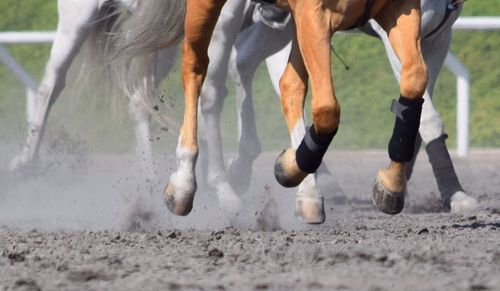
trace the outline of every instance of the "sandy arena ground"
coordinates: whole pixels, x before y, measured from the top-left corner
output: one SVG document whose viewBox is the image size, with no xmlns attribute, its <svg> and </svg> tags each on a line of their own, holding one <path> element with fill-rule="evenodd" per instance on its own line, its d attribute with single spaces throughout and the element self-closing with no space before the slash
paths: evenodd
<svg viewBox="0 0 500 291">
<path fill-rule="evenodd" d="M 444 213 L 439 205 L 437 188 L 425 152 L 421 153 L 412 179 L 409 184 L 409 194 L 404 213 L 393 217 L 378 213 L 371 204 L 371 185 L 378 169 L 387 163 L 385 152 L 331 152 L 325 159 L 341 189 L 324 182 L 322 187 L 327 189 L 327 222 L 319 226 L 302 225 L 293 217 L 294 190 L 283 189 L 274 182 L 272 167 L 276 154 L 263 154 L 254 165 L 254 175 L 249 192 L 243 195 L 245 210 L 231 222 L 217 207 L 216 197 L 212 190 L 200 189 L 197 194 L 194 213 L 185 218 L 169 216 L 161 201 L 161 190 L 172 168 L 172 158 L 157 159 L 157 166 L 161 179 L 145 184 L 133 170 L 137 168 L 129 157 L 98 157 L 85 155 L 67 156 L 63 159 L 46 159 L 41 167 L 30 172 L 31 178 L 23 179 L 21 173 L 11 174 L 0 171 L 0 289 L 49 290 L 59 289 L 70 290 L 142 290 L 187 289 L 248 290 L 261 289 L 284 290 L 500 290 L 500 150 L 473 151 L 468 158 L 454 158 L 456 167 L 465 189 L 481 202 L 480 212 L 464 215 Z M 270 196 L 276 204 L 268 204 Z"/>
</svg>

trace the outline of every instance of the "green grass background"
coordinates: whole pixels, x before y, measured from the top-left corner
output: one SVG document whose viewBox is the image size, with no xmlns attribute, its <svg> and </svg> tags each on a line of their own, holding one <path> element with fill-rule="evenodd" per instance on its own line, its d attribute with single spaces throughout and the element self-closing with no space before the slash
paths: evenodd
<svg viewBox="0 0 500 291">
<path fill-rule="evenodd" d="M 387 110 L 391 99 L 398 97 L 398 88 L 387 61 L 382 44 L 378 40 L 362 35 L 349 36 L 335 36 L 334 43 L 337 51 L 352 69 L 347 72 L 334 57 L 332 64 L 337 95 L 342 105 L 341 127 L 333 145 L 338 149 L 380 149 L 385 148 L 391 133 L 394 116 Z M 85 143 L 89 150 L 99 153 L 122 153 L 132 151 L 134 144 L 132 124 L 126 112 L 126 101 L 121 102 L 122 114 L 111 114 L 109 97 L 98 86 L 90 85 L 80 94 L 76 94 L 76 87 L 81 80 L 75 78 L 79 61 L 76 61 L 67 82 L 67 87 L 54 107 L 49 119 L 48 134 L 57 137 L 62 132 Z M 500 147 L 500 31 L 477 32 L 459 31 L 454 34 L 451 50 L 470 70 L 472 82 L 470 137 L 471 147 Z M 258 130 L 264 150 L 276 150 L 286 147 L 289 141 L 279 102 L 273 90 L 265 69 L 262 65 L 258 70 L 253 87 Z M 0 31 L 33 30 L 55 30 L 57 21 L 56 0 L 1 0 L 0 5 Z M 22 144 L 25 128 L 25 96 L 22 84 L 13 77 L 4 65 L 0 63 L 0 142 L 15 145 Z M 456 144 L 456 92 L 455 77 L 445 68 L 438 80 L 434 96 L 435 104 L 441 113 L 446 125 L 446 131 L 450 136 L 448 143 L 453 148 Z M 51 45 L 12 45 L 7 47 L 12 54 L 37 80 L 41 78 Z M 226 148 L 233 152 L 236 147 L 236 115 L 232 84 L 227 82 L 228 92 L 223 113 L 222 128 Z M 462 16 L 500 15 L 500 0 L 468 0 L 465 4 Z M 175 70 L 161 85 L 166 95 L 173 97 L 176 111 L 182 112 L 182 92 L 178 63 Z M 176 140 L 154 126 L 155 147 L 158 152 L 172 152 Z"/>
</svg>

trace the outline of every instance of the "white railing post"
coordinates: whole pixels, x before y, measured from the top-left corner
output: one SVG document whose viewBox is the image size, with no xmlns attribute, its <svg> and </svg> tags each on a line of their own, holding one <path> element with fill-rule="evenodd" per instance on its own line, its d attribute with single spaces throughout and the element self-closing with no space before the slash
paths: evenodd
<svg viewBox="0 0 500 291">
<path fill-rule="evenodd" d="M 0 59 L 13 74 L 22 82 L 26 89 L 26 111 L 28 123 L 30 125 L 36 106 L 36 94 L 38 83 L 26 72 L 22 66 L 18 64 L 8 51 L 1 45 L 6 44 L 30 44 L 51 43 L 54 41 L 56 33 L 52 31 L 42 31 L 40 32 L 0 32 Z"/>
<path fill-rule="evenodd" d="M 470 112 L 469 108 L 470 96 L 470 76 L 469 72 L 461 62 L 452 54 L 448 52 L 445 62 L 447 67 L 457 78 L 457 111 L 456 115 L 457 137 L 457 152 L 458 156 L 463 157 L 467 155 L 469 147 L 469 118 Z"/>
<path fill-rule="evenodd" d="M 452 28 L 455 30 L 496 30 L 500 29 L 500 17 L 494 16 L 488 16 L 484 17 L 480 16 L 476 16 L 472 17 L 459 17 L 454 24 Z"/>
<path fill-rule="evenodd" d="M 0 59 L 7 67 L 23 84 L 25 86 L 27 99 L 26 102 L 26 113 L 28 122 L 31 123 L 34 113 L 36 106 L 36 92 L 38 85 L 36 81 L 23 69 L 21 65 L 19 65 L 7 50 L 0 44 Z"/>
</svg>

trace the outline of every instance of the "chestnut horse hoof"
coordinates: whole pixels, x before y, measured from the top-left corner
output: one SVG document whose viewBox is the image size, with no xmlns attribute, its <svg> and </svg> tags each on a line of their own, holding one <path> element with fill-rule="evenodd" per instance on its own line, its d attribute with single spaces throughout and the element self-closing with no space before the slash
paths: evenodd
<svg viewBox="0 0 500 291">
<path fill-rule="evenodd" d="M 383 184 L 383 183 L 379 177 L 377 177 L 373 189 L 373 202 L 378 209 L 384 213 L 392 215 L 398 214 L 403 210 L 404 206 L 405 195 L 405 191 L 399 192 L 394 192 L 387 189 Z"/>
<path fill-rule="evenodd" d="M 305 223 L 312 224 L 320 224 L 324 222 L 326 218 L 324 208 L 324 201 L 323 197 L 318 198 L 304 197 L 296 197 L 296 209 L 295 214 L 298 219 Z"/>
<path fill-rule="evenodd" d="M 297 165 L 295 156 L 296 152 L 294 149 L 290 148 L 281 153 L 276 160 L 275 164 L 274 169 L 275 176 L 278 183 L 285 187 L 289 188 L 298 186 L 308 174 L 302 171 Z"/>
<path fill-rule="evenodd" d="M 164 201 L 167 207 L 171 213 L 181 216 L 185 216 L 189 214 L 193 208 L 194 192 L 190 193 L 183 193 L 183 195 L 179 195 L 176 191 L 175 187 L 170 183 L 168 183 L 164 191 Z"/>
</svg>

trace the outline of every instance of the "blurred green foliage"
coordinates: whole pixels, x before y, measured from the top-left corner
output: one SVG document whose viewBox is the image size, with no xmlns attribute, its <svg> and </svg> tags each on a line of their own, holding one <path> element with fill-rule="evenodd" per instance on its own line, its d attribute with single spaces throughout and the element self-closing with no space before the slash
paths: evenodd
<svg viewBox="0 0 500 291">
<path fill-rule="evenodd" d="M 394 117 L 388 110 L 391 99 L 398 97 L 398 87 L 392 74 L 382 45 L 378 40 L 362 35 L 349 36 L 335 36 L 333 41 L 337 52 L 352 68 L 347 72 L 336 58 L 332 57 L 332 64 L 337 95 L 342 105 L 341 127 L 334 143 L 334 148 L 351 149 L 364 149 L 385 148 L 391 132 Z M 471 106 L 471 146 L 476 147 L 500 147 L 500 31 L 479 32 L 460 31 L 455 33 L 451 50 L 470 70 L 473 83 Z M 86 141 L 90 149 L 99 152 L 126 152 L 132 150 L 134 144 L 131 123 L 126 113 L 115 116 L 111 114 L 108 98 L 102 90 L 93 90 L 95 86 L 89 86 L 83 94 L 73 94 L 79 81 L 75 80 L 78 64 L 77 60 L 67 82 L 67 88 L 55 106 L 49 120 L 48 133 L 64 130 L 74 136 Z M 265 150 L 277 150 L 288 146 L 289 140 L 279 101 L 273 90 L 264 65 L 257 70 L 253 88 L 258 130 Z M 55 30 L 57 22 L 56 0 L 1 0 L 0 5 L 0 31 L 39 30 Z M 2 86 L 0 93 L 0 141 L 21 145 L 25 131 L 25 96 L 22 84 L 13 77 L 4 66 L 0 64 L 0 78 Z M 435 103 L 443 118 L 450 138 L 448 142 L 451 147 L 455 147 L 456 131 L 456 88 L 454 76 L 445 68 L 438 80 L 434 96 Z M 50 51 L 50 45 L 13 45 L 7 47 L 13 56 L 36 78 L 40 79 Z M 237 128 L 234 92 L 231 82 L 227 82 L 229 93 L 226 99 L 222 122 L 223 137 L 227 148 L 234 151 L 237 140 Z M 182 89 L 178 63 L 174 70 L 162 84 L 162 92 L 172 100 L 179 118 L 182 111 Z M 462 16 L 500 15 L 500 0 L 468 0 L 464 8 Z M 154 130 L 155 145 L 159 150 L 171 152 L 175 145 L 175 138 L 169 136 L 156 126 Z M 126 102 L 121 108 L 126 112 Z"/>
</svg>

